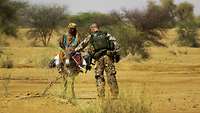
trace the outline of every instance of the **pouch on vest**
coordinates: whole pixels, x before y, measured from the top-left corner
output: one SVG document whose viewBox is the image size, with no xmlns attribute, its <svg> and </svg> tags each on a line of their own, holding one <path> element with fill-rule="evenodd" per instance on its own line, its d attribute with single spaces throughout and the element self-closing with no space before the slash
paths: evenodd
<svg viewBox="0 0 200 113">
<path fill-rule="evenodd" d="M 107 33 L 101 32 L 95 32 L 97 33 L 93 33 L 91 36 L 91 43 L 95 50 L 95 52 L 97 52 L 104 49 L 109 50 L 115 49 L 114 48 L 114 44 L 113 44 L 111 40 L 110 42 L 108 35 L 107 37 Z"/>
<path fill-rule="evenodd" d="M 106 55 L 107 54 L 107 50 L 106 49 L 102 49 L 104 50 L 101 50 L 95 53 L 93 57 L 94 59 L 98 59 L 102 56 Z"/>
</svg>

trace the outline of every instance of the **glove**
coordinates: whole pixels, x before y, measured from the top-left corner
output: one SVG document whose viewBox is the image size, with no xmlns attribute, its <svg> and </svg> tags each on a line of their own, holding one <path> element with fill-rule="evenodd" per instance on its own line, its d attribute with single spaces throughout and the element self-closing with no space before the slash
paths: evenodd
<svg viewBox="0 0 200 113">
<path fill-rule="evenodd" d="M 115 51 L 110 51 L 108 50 L 106 54 L 109 56 L 113 56 L 115 53 Z"/>
<path fill-rule="evenodd" d="M 78 48 L 75 48 L 74 50 L 75 52 L 79 52 Z"/>
<path fill-rule="evenodd" d="M 115 54 L 117 55 L 114 55 L 114 62 L 118 63 L 121 59 L 121 56 L 119 54 Z"/>
<path fill-rule="evenodd" d="M 92 66 L 88 65 L 85 67 L 87 68 L 85 69 L 90 71 L 92 68 Z"/>
</svg>

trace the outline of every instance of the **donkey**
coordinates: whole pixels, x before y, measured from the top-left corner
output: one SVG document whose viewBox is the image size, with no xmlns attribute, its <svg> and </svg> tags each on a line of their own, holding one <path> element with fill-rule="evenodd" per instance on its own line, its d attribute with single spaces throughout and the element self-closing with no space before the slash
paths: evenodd
<svg viewBox="0 0 200 113">
<path fill-rule="evenodd" d="M 63 98 L 65 98 L 67 97 L 67 93 L 68 87 L 72 87 L 68 90 L 71 90 L 71 97 L 73 98 L 77 97 L 75 95 L 75 86 L 74 88 L 75 81 L 75 77 L 79 75 L 79 73 L 86 73 L 86 72 L 91 70 L 92 66 L 90 65 L 93 65 L 92 60 L 92 56 L 85 52 L 83 58 L 81 54 L 82 53 L 76 52 L 70 55 L 65 55 L 68 53 L 60 52 L 55 58 L 51 60 L 49 64 L 49 68 L 51 68 L 58 67 L 59 73 L 59 75 L 54 82 L 51 82 L 48 86 L 43 92 L 43 95 L 45 95 L 45 94 L 50 87 L 58 80 L 61 78 L 63 78 L 64 84 L 64 89 L 62 94 Z M 59 65 L 62 61 L 62 67 L 63 65 L 62 70 L 60 70 Z"/>
<path fill-rule="evenodd" d="M 85 69 L 82 67 L 86 66 L 86 62 L 85 61 L 81 55 L 81 53 L 77 52 L 74 53 L 67 58 L 62 55 L 64 54 L 60 54 L 59 56 L 60 60 L 64 61 L 64 63 L 62 71 L 59 71 L 59 73 L 62 77 L 64 82 L 64 86 L 63 95 L 62 93 L 63 98 L 66 98 L 67 96 L 67 92 L 69 87 L 72 87 L 69 89 L 71 92 L 71 97 L 73 98 L 77 97 L 75 95 L 75 86 L 74 88 L 75 81 L 75 77 L 79 75 L 79 73 L 83 72 L 84 74 Z"/>
</svg>

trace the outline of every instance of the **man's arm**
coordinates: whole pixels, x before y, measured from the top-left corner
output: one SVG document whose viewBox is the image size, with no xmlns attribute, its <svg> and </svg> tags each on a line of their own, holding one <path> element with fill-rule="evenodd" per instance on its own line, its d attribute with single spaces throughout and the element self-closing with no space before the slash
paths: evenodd
<svg viewBox="0 0 200 113">
<path fill-rule="evenodd" d="M 58 43 L 59 47 L 63 49 L 64 50 L 65 49 L 65 45 L 63 44 L 63 40 L 64 36 L 63 35 L 60 39 L 59 37 Z"/>
<path fill-rule="evenodd" d="M 75 51 L 82 51 L 89 43 L 91 36 L 90 34 L 89 36 L 84 39 L 75 49 Z"/>
</svg>

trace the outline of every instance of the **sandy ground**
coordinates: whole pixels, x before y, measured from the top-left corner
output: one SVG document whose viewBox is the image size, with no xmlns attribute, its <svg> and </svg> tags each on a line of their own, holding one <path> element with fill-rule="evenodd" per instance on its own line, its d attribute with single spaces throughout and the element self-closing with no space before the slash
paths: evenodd
<svg viewBox="0 0 200 113">
<path fill-rule="evenodd" d="M 117 75 L 118 80 L 120 89 L 121 92 L 125 90 L 132 91 L 138 93 L 143 89 L 148 96 L 152 103 L 152 108 L 155 113 L 200 113 L 200 72 L 200 65 L 196 64 L 182 65 L 184 64 L 163 64 L 135 63 L 131 64 L 126 62 L 123 62 L 117 65 L 118 74 Z M 59 94 L 61 89 L 62 83 L 61 79 L 50 91 L 49 96 L 36 98 L 23 98 L 23 96 L 26 96 L 39 93 L 43 90 L 50 81 L 54 79 L 57 74 L 56 70 L 43 69 L 39 68 L 16 68 L 12 69 L 0 69 L 0 85 L 6 81 L 1 79 L 10 74 L 12 79 L 8 85 L 8 90 L 9 94 L 8 97 L 4 97 L 5 89 L 2 84 L 0 86 L 0 113 L 46 113 L 44 112 L 53 113 L 72 113 L 78 111 L 78 106 L 83 105 L 90 103 L 95 100 L 96 96 L 96 90 L 94 77 L 92 71 L 85 76 L 81 75 L 76 78 L 76 85 L 75 83 L 77 100 L 78 105 L 74 105 L 70 103 L 59 101 Z"/>
<path fill-rule="evenodd" d="M 132 94 L 134 96 L 144 91 L 152 103 L 153 113 L 200 113 L 200 49 L 196 48 L 179 48 L 170 46 L 169 48 L 149 48 L 149 51 L 152 57 L 147 61 L 139 63 L 127 58 L 117 65 L 117 77 L 120 89 L 120 93 L 127 92 L 136 92 Z M 11 69 L 6 69 L 0 68 L 0 113 L 46 113 L 44 112 L 53 113 L 74 113 L 79 110 L 80 107 L 83 107 L 91 103 L 96 100 L 96 86 L 93 71 L 88 73 L 87 75 L 81 75 L 76 78 L 75 88 L 77 99 L 75 100 L 77 104 L 75 105 L 70 102 L 63 101 L 59 97 L 62 90 L 62 80 L 58 81 L 51 89 L 46 97 L 30 98 L 22 98 L 25 97 L 31 97 L 31 95 L 36 95 L 42 92 L 47 85 L 58 75 L 57 71 L 44 68 L 40 68 L 40 63 L 42 59 L 46 58 L 46 56 L 54 56 L 58 50 L 54 48 L 30 47 L 22 44 L 28 44 L 26 42 L 22 43 L 22 41 L 16 41 L 13 39 L 15 43 L 13 47 L 7 47 L 5 51 L 13 61 L 16 67 Z M 6 80 L 2 79 L 10 75 L 11 75 L 11 81 L 7 84 L 8 97 L 4 97 L 6 92 L 5 87 Z"/>
</svg>

